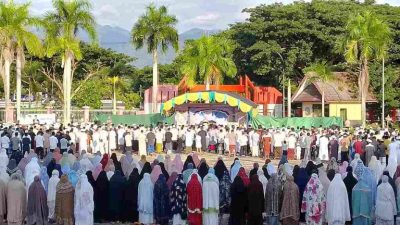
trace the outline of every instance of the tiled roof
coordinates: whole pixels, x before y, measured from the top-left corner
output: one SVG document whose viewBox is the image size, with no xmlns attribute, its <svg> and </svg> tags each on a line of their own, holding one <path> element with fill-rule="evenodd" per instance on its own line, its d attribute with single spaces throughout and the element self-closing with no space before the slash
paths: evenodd
<svg viewBox="0 0 400 225">
<path fill-rule="evenodd" d="M 324 90 L 325 92 L 325 100 L 327 103 L 332 102 L 361 102 L 360 97 L 358 91 L 358 86 L 357 77 L 346 72 L 334 72 L 334 78 L 330 81 L 323 83 L 318 81 L 308 82 L 307 75 L 302 81 L 298 90 L 293 94 L 292 102 L 316 102 L 321 101 L 321 91 Z M 367 98 L 367 102 L 377 102 L 375 96 L 369 91 Z"/>
</svg>

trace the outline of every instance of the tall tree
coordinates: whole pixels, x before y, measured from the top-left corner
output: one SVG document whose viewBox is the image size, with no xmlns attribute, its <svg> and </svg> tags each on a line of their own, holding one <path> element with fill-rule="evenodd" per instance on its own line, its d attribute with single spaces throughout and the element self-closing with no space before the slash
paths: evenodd
<svg viewBox="0 0 400 225">
<path fill-rule="evenodd" d="M 333 73 L 330 65 L 325 61 L 320 61 L 322 62 L 318 62 L 314 63 L 308 67 L 307 66 L 304 70 L 306 73 L 306 77 L 307 75 L 308 82 L 320 82 L 324 84 L 325 84 L 333 79 Z M 323 87 L 321 90 L 321 97 L 322 113 L 322 117 L 325 117 L 325 91 Z"/>
<path fill-rule="evenodd" d="M 226 77 L 233 77 L 236 75 L 237 71 L 235 64 L 232 58 L 233 54 L 233 43 L 224 38 L 210 36 L 212 37 L 202 36 L 200 39 L 192 41 L 188 41 L 185 48 L 180 56 L 182 61 L 181 71 L 187 78 L 189 86 L 196 82 L 196 80 L 200 80 L 205 83 L 208 91 L 210 84 L 221 84 L 225 76 Z"/>
<path fill-rule="evenodd" d="M 369 88 L 369 62 L 375 60 L 380 60 L 385 57 L 387 51 L 391 40 L 391 33 L 389 27 L 385 22 L 381 20 L 373 13 L 369 11 L 365 11 L 349 18 L 346 28 L 346 32 L 343 41 L 344 56 L 349 63 L 353 63 L 359 65 L 359 74 L 358 78 L 361 101 L 361 110 L 362 124 L 365 128 L 366 122 L 366 100 Z"/>
<path fill-rule="evenodd" d="M 29 11 L 30 3 L 22 4 L 15 4 L 12 0 L 10 1 L 0 3 L 0 29 L 4 38 L 1 52 L 4 60 L 4 77 L 5 103 L 8 107 L 10 99 L 10 77 L 11 65 L 14 59 L 16 59 L 16 98 L 17 120 L 20 120 L 21 100 L 21 76 L 25 60 L 25 55 L 24 51 L 27 50 L 30 54 L 37 55 L 41 55 L 41 40 L 31 31 L 33 26 L 39 26 L 39 20 L 30 15 Z"/>
<path fill-rule="evenodd" d="M 152 99 L 152 112 L 157 112 L 157 104 L 158 82 L 159 78 L 158 73 L 158 48 L 161 47 L 162 52 L 165 53 L 170 44 L 177 52 L 178 48 L 178 35 L 177 31 L 175 27 L 177 20 L 175 16 L 169 15 L 166 7 L 162 6 L 157 9 L 155 5 L 151 4 L 147 8 L 146 14 L 142 15 L 133 27 L 131 32 L 132 38 L 132 42 L 136 49 L 142 48 L 145 44 L 149 53 L 153 54 L 153 76 Z"/>
<path fill-rule="evenodd" d="M 47 48 L 47 55 L 50 57 L 59 52 L 62 56 L 63 80 L 63 95 L 64 123 L 66 124 L 70 122 L 71 110 L 71 89 L 73 77 L 73 72 L 72 68 L 75 60 L 80 60 L 82 57 L 80 46 L 80 40 L 76 37 L 78 30 L 87 32 L 92 42 L 95 42 L 97 36 L 95 28 L 95 20 L 91 12 L 92 6 L 88 0 L 53 0 L 54 11 L 47 13 L 45 17 L 46 38 Z"/>
</svg>

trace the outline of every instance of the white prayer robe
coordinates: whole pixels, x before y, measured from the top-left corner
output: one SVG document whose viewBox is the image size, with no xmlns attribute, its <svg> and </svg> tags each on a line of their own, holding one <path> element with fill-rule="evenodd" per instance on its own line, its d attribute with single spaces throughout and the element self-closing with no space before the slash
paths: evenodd
<svg viewBox="0 0 400 225">
<path fill-rule="evenodd" d="M 7 166 L 9 162 L 9 159 L 6 153 L 6 150 L 5 149 L 1 149 L 0 152 L 0 171 L 2 171 L 6 172 L 7 170 Z"/>
<path fill-rule="evenodd" d="M 139 149 L 139 156 L 143 155 L 147 155 L 146 142 L 146 136 L 142 133 L 141 132 L 138 136 L 137 141 L 138 139 Z"/>
<path fill-rule="evenodd" d="M 138 206 L 139 218 L 139 222 L 143 224 L 152 224 L 154 220 L 153 219 L 153 195 L 154 185 L 152 181 L 151 182 L 150 174 L 146 173 L 145 173 L 142 180 L 140 182 L 138 188 Z"/>
<path fill-rule="evenodd" d="M 47 199 L 47 203 L 49 211 L 48 218 L 50 219 L 54 219 L 55 208 L 56 192 L 56 187 L 60 180 L 59 178 L 59 174 L 58 170 L 53 170 L 52 172 L 52 176 L 49 180 L 48 187 Z"/>
<path fill-rule="evenodd" d="M 40 173 L 41 169 L 38 163 L 38 159 L 35 157 L 33 157 L 30 162 L 26 165 L 25 170 L 24 179 L 25 177 L 26 187 L 28 191 L 30 186 L 33 183 L 35 176 L 40 176 Z"/>
<path fill-rule="evenodd" d="M 329 140 L 327 137 L 323 136 L 321 136 L 319 140 L 319 157 L 321 160 L 325 160 L 325 161 L 329 160 L 328 148 Z"/>
<path fill-rule="evenodd" d="M 94 207 L 94 203 L 93 196 L 94 194 L 93 189 L 91 185 L 88 181 L 87 175 L 83 174 L 82 174 L 77 184 L 75 192 L 74 208 L 75 224 L 76 225 L 93 225 L 94 221 L 93 215 Z"/>
<path fill-rule="evenodd" d="M 214 225 L 218 224 L 219 201 L 219 182 L 217 177 L 213 174 L 208 173 L 203 179 L 202 193 L 203 197 L 203 225 Z"/>
<path fill-rule="evenodd" d="M 269 180 L 265 177 L 264 172 L 262 169 L 258 169 L 257 174 L 260 182 L 261 182 L 263 186 L 263 191 L 265 197 L 266 188 L 268 181 Z"/>
<path fill-rule="evenodd" d="M 342 179 L 340 174 L 337 173 L 334 178 L 331 182 L 328 189 L 327 198 L 327 209 L 326 218 L 329 225 L 344 225 L 346 221 L 350 221 L 351 219 L 349 204 L 348 199 L 347 190 L 345 185 Z"/>
<path fill-rule="evenodd" d="M 383 176 L 382 179 L 382 183 L 378 186 L 377 190 L 376 205 L 375 211 L 376 221 L 376 225 L 379 225 L 394 224 L 394 217 L 397 213 L 396 202 L 394 193 L 393 189 L 389 183 L 388 184 L 388 180 L 387 176 Z"/>
</svg>

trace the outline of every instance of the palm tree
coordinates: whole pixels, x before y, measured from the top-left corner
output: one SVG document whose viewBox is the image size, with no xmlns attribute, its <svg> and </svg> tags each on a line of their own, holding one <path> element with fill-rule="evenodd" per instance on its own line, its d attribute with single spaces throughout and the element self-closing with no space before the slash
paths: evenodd
<svg viewBox="0 0 400 225">
<path fill-rule="evenodd" d="M 136 49 L 140 49 L 146 45 L 147 47 L 148 53 L 153 55 L 153 76 L 152 99 L 152 112 L 157 112 L 157 104 L 158 82 L 159 78 L 158 73 L 158 48 L 161 47 L 162 52 L 165 53 L 170 44 L 177 52 L 178 48 L 178 35 L 177 31 L 175 27 L 177 20 L 175 16 L 169 15 L 166 7 L 164 6 L 157 8 L 152 4 L 147 7 L 146 14 L 142 15 L 133 27 L 131 33 L 132 38 L 132 42 Z"/>
<path fill-rule="evenodd" d="M 347 62 L 357 64 L 359 67 L 359 74 L 358 78 L 361 97 L 361 115 L 364 128 L 366 124 L 366 102 L 369 86 L 369 62 L 373 60 L 382 60 L 386 53 L 391 40 L 390 29 L 386 23 L 375 16 L 372 12 L 367 11 L 351 17 L 348 22 L 346 28 L 347 31 L 344 37 L 343 43 L 344 55 L 347 61 Z"/>
<path fill-rule="evenodd" d="M 61 0 L 53 0 L 53 6 L 55 11 L 47 13 L 45 17 L 47 52 L 48 57 L 50 57 L 57 53 L 62 54 L 63 80 L 63 104 L 64 123 L 67 124 L 70 122 L 71 110 L 71 89 L 73 77 L 72 67 L 75 60 L 80 60 L 82 57 L 80 46 L 80 40 L 76 37 L 78 30 L 87 32 L 92 42 L 96 41 L 97 36 L 95 28 L 96 23 L 94 17 L 90 11 L 92 8 L 91 3 L 87 0 L 71 0 L 67 1 Z"/>
<path fill-rule="evenodd" d="M 206 89 L 209 90 L 209 84 L 215 84 L 217 85 L 222 83 L 225 76 L 229 77 L 233 77 L 236 75 L 237 71 L 236 67 L 232 59 L 233 51 L 233 44 L 226 39 L 212 36 L 211 37 L 203 36 L 200 39 L 192 41 L 188 41 L 185 48 L 180 56 L 182 60 L 181 72 L 186 76 L 189 86 L 193 85 L 198 79 L 203 80 L 206 85 Z"/>
<path fill-rule="evenodd" d="M 1 52 L 4 59 L 4 75 L 5 97 L 6 107 L 9 103 L 10 91 L 10 68 L 16 54 L 16 98 L 17 120 L 20 120 L 21 102 L 21 76 L 24 65 L 25 57 L 24 49 L 27 49 L 29 53 L 40 57 L 42 47 L 40 39 L 31 31 L 31 28 L 39 25 L 39 19 L 30 16 L 29 11 L 30 4 L 29 3 L 18 5 L 11 0 L 6 3 L 2 2 L 0 4 L 0 22 L 1 32 L 3 32 L 4 41 L 5 41 Z"/>
<path fill-rule="evenodd" d="M 307 66 L 304 70 L 306 73 L 306 77 L 307 75 L 308 82 L 320 82 L 324 84 L 325 84 L 333 79 L 333 73 L 330 65 L 325 61 L 321 61 L 313 64 L 308 67 Z M 325 89 L 321 87 L 321 97 L 322 113 L 322 117 L 325 117 Z"/>
</svg>

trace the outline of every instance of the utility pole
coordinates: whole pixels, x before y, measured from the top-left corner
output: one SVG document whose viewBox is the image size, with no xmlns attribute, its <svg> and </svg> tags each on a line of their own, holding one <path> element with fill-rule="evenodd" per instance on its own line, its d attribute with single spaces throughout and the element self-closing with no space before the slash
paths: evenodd
<svg viewBox="0 0 400 225">
<path fill-rule="evenodd" d="M 383 57 L 382 62 L 382 114 L 381 116 L 382 128 L 385 128 L 385 61 Z"/>
<path fill-rule="evenodd" d="M 284 60 L 282 56 L 279 52 L 276 52 L 276 53 L 280 58 L 282 62 L 282 71 L 283 75 L 282 84 L 283 85 L 282 90 L 282 118 L 285 117 L 286 113 L 285 114 L 285 110 L 286 112 L 285 107 L 286 109 L 285 104 L 285 80 L 286 82 L 285 71 Z"/>
</svg>

